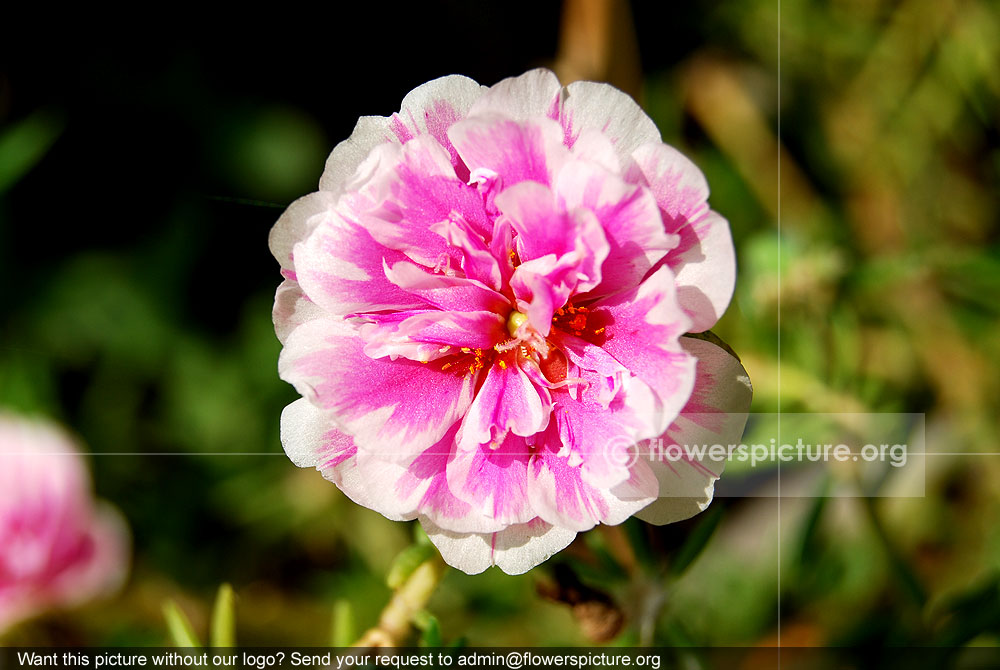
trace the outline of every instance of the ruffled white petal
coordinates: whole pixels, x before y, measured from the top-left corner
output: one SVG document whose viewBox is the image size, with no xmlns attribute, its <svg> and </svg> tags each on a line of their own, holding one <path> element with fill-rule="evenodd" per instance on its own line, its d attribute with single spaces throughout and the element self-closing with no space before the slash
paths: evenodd
<svg viewBox="0 0 1000 670">
<path fill-rule="evenodd" d="M 426 519 L 421 519 L 421 524 L 433 543 L 437 547 L 446 563 L 468 574 L 477 574 L 496 564 L 503 572 L 511 575 L 522 574 L 541 563 L 570 544 L 576 536 L 575 531 L 553 526 L 538 519 L 526 524 L 516 524 L 496 533 L 482 534 L 464 534 L 445 531 Z"/>
<path fill-rule="evenodd" d="M 320 191 L 300 198 L 292 203 L 282 214 L 269 233 L 269 248 L 283 270 L 294 270 L 292 252 L 295 245 L 308 237 L 318 222 L 317 214 L 332 211 L 336 201 L 331 193 Z"/>
<path fill-rule="evenodd" d="M 630 96 L 608 84 L 582 81 L 569 84 L 566 88 L 562 109 L 562 121 L 568 135 L 575 138 L 588 129 L 598 129 L 613 143 L 619 159 L 625 161 L 637 147 L 647 143 L 662 141 L 659 131 L 653 122 Z"/>
<path fill-rule="evenodd" d="M 678 302 L 692 320 L 691 332 L 702 332 L 714 326 L 727 308 L 734 292 L 736 268 L 735 252 L 728 222 L 715 212 L 711 210 L 703 219 L 689 226 L 695 240 L 671 251 L 665 261 L 675 272 Z M 688 237 L 682 230 L 682 240 Z"/>
<path fill-rule="evenodd" d="M 562 89 L 557 77 L 552 71 L 545 69 L 536 69 L 519 76 L 505 79 L 488 89 L 469 110 L 469 116 L 484 114 L 498 114 L 514 120 L 521 120 L 550 115 L 557 107 Z"/>
<path fill-rule="evenodd" d="M 752 397 L 752 388 L 746 371 L 737 359 L 715 344 L 699 339 L 684 337 L 681 341 L 685 349 L 698 359 L 697 376 L 691 399 L 660 441 L 665 450 L 674 445 L 685 447 L 720 444 L 725 445 L 737 443 L 742 435 Z M 654 454 L 648 459 L 660 486 L 658 499 L 636 514 L 638 518 L 657 525 L 661 525 L 686 519 L 705 509 L 714 496 L 714 484 L 722 473 L 726 460 L 712 460 L 710 452 L 686 450 L 687 460 L 675 460 Z"/>
<path fill-rule="evenodd" d="M 325 312 L 305 295 L 298 281 L 287 279 L 277 288 L 272 314 L 272 318 L 278 340 L 283 344 L 291 332 L 300 325 L 308 321 L 325 316 Z"/>
<path fill-rule="evenodd" d="M 369 116 L 360 118 L 350 138 L 337 145 L 327 160 L 325 169 L 320 181 L 320 189 L 339 197 L 358 169 L 376 146 L 389 142 L 401 143 L 420 134 L 428 133 L 443 144 L 448 125 L 466 116 L 470 107 L 487 89 L 468 77 L 452 75 L 433 80 L 414 89 L 403 99 L 399 113 L 389 117 Z"/>
<path fill-rule="evenodd" d="M 358 504 L 373 509 L 394 520 L 405 520 L 400 516 L 386 513 L 377 499 L 370 495 L 368 483 L 360 475 L 356 466 L 356 452 L 351 437 L 336 428 L 330 413 L 315 406 L 305 398 L 300 398 L 285 407 L 281 415 L 280 428 L 280 440 L 287 456 L 298 467 L 317 469 L 351 499 Z"/>
<path fill-rule="evenodd" d="M 344 191 L 345 184 L 349 182 L 358 168 L 365 160 L 374 148 L 380 144 L 390 141 L 389 117 L 363 116 L 358 121 L 350 137 L 337 145 L 328 157 L 319 184 L 320 192 L 327 192 L 334 198 L 339 197 Z"/>
</svg>

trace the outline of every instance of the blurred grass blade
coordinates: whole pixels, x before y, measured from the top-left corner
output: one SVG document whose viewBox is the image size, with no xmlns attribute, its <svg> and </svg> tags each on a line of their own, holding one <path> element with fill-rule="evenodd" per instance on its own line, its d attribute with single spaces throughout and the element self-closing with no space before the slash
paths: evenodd
<svg viewBox="0 0 1000 670">
<path fill-rule="evenodd" d="M 41 110 L 34 113 L 18 123 L 4 130 L 0 136 L 0 195 L 15 184 L 37 164 L 62 132 L 64 124 L 59 115 L 49 110 Z"/>
<path fill-rule="evenodd" d="M 442 636 L 439 622 L 436 617 L 425 610 L 421 610 L 414 615 L 413 622 L 416 627 L 421 631 L 420 640 L 420 646 L 427 647 L 438 647 L 442 646 Z"/>
<path fill-rule="evenodd" d="M 927 596 L 923 586 L 905 559 L 892 541 L 888 534 L 875 506 L 875 498 L 865 495 L 863 502 L 872 528 L 884 551 L 893 569 L 891 571 L 901 589 L 918 609 L 922 609 L 927 601 Z"/>
<path fill-rule="evenodd" d="M 331 646 L 336 647 L 349 647 L 357 638 L 357 634 L 353 609 L 349 602 L 345 599 L 339 599 L 334 603 L 333 612 L 333 617 L 331 627 Z"/>
<path fill-rule="evenodd" d="M 210 634 L 210 646 L 215 647 L 236 647 L 235 597 L 231 584 L 224 583 L 219 588 L 212 614 Z"/>
<path fill-rule="evenodd" d="M 679 576 L 690 566 L 701 553 L 713 535 L 720 522 L 724 512 L 724 508 L 718 504 L 709 507 L 708 511 L 703 513 L 701 521 L 678 551 L 669 569 L 669 574 L 673 576 Z"/>
<path fill-rule="evenodd" d="M 390 568 L 386 578 L 387 585 L 394 590 L 402 586 L 414 571 L 423 563 L 435 554 L 435 550 L 432 545 L 419 543 L 409 546 L 398 555 Z"/>
<path fill-rule="evenodd" d="M 624 534 L 639 564 L 648 569 L 657 564 L 659 558 L 650 545 L 649 538 L 647 534 L 648 525 L 633 517 L 629 519 L 621 526 Z"/>
<path fill-rule="evenodd" d="M 936 616 L 941 622 L 933 644 L 949 648 L 956 648 L 969 643 L 979 636 L 1000 630 L 1000 577 L 993 575 L 986 580 L 951 598 Z"/>
<path fill-rule="evenodd" d="M 180 647 L 199 648 L 201 644 L 197 637 L 189 620 L 174 600 L 167 600 L 163 606 L 163 614 L 167 624 L 169 636 L 175 646 Z"/>
<path fill-rule="evenodd" d="M 808 566 L 818 559 L 821 552 L 819 527 L 829 496 L 830 483 L 829 476 L 823 481 L 802 523 L 798 544 L 798 566 Z"/>
</svg>

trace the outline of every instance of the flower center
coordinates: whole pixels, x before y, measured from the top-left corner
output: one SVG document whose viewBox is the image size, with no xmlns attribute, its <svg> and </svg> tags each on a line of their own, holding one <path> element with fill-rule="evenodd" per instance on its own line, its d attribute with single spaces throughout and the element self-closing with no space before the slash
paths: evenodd
<svg viewBox="0 0 1000 670">
<path fill-rule="evenodd" d="M 585 307 L 575 307 L 570 302 L 564 307 L 556 310 L 553 319 L 553 324 L 566 332 L 579 337 L 583 335 L 588 329 L 588 318 L 589 310 Z M 603 332 L 605 328 L 600 328 L 597 333 Z"/>
<path fill-rule="evenodd" d="M 521 325 L 528 321 L 527 315 L 518 311 L 512 311 L 507 319 L 506 326 L 508 332 L 512 337 L 516 337 L 516 332 Z"/>
</svg>

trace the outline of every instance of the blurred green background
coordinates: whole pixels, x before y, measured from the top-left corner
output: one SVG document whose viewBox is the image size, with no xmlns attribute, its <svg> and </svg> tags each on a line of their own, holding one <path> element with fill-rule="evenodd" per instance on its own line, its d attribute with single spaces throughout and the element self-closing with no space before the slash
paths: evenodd
<svg viewBox="0 0 1000 670">
<path fill-rule="evenodd" d="M 565 644 L 772 645 L 800 645 L 996 645 L 1000 639 L 1000 462 L 997 456 L 1000 283 L 1000 10 L 988 0 L 826 0 L 776 3 L 769 0 L 720 0 L 700 3 L 459 3 L 336 5 L 311 16 L 280 9 L 273 15 L 115 17 L 129 28 L 90 12 L 55 25 L 39 16 L 17 17 L 18 30 L 0 46 L 0 406 L 52 417 L 73 429 L 90 451 L 97 493 L 123 510 L 134 535 L 133 575 L 116 598 L 24 624 L 6 635 L 5 643 L 156 644 L 167 642 L 161 603 L 174 597 L 203 636 L 218 584 L 229 581 L 236 591 L 239 640 L 246 644 L 327 644 L 335 608 L 360 632 L 373 624 L 392 593 L 384 579 L 397 554 L 413 543 L 414 529 L 356 506 L 315 473 L 293 467 L 277 441 L 280 410 L 296 393 L 278 379 L 270 306 L 280 276 L 266 244 L 268 230 L 288 202 L 315 189 L 326 155 L 361 115 L 393 113 L 408 90 L 436 76 L 460 72 L 488 84 L 538 65 L 555 66 L 562 76 L 606 79 L 637 95 L 668 141 L 692 157 L 709 178 L 712 206 L 729 219 L 740 260 L 735 299 L 716 331 L 740 354 L 755 386 L 755 412 L 925 412 L 928 455 L 924 498 L 823 497 L 836 472 L 802 499 L 752 496 L 720 498 L 699 518 L 659 529 L 635 522 L 592 532 L 527 576 L 447 574 L 428 606 L 448 643 L 542 645 Z"/>
</svg>

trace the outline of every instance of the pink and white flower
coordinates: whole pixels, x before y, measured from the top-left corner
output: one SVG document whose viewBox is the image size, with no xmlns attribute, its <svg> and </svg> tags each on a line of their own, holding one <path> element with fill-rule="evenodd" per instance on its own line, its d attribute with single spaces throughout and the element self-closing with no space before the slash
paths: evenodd
<svg viewBox="0 0 1000 670">
<path fill-rule="evenodd" d="M 121 516 L 108 506 L 95 503 L 91 491 L 89 473 L 70 438 L 51 425 L 0 413 L 0 632 L 17 622 L 49 610 L 73 606 L 114 590 L 122 583 L 127 571 L 128 533 Z"/>
<path fill-rule="evenodd" d="M 283 347 L 279 373 L 303 395 L 282 413 L 282 444 L 296 465 L 317 468 L 355 501 L 395 520 L 418 519 L 448 563 L 472 574 L 494 565 L 511 574 L 528 571 L 597 523 L 618 524 L 634 514 L 660 524 L 685 518 L 708 506 L 719 469 L 692 459 L 673 464 L 637 457 L 635 445 L 651 438 L 717 442 L 742 429 L 751 391 L 740 362 L 712 343 L 682 336 L 711 328 L 732 298 L 735 258 L 727 221 L 708 208 L 706 179 L 688 159 L 662 142 L 656 127 L 632 99 L 609 85 L 579 81 L 563 88 L 551 71 L 536 70 L 487 88 L 463 76 L 442 77 L 414 89 L 392 117 L 365 117 L 329 157 L 318 191 L 293 203 L 274 226 L 269 243 L 285 278 L 275 296 L 274 323 Z"/>
</svg>

